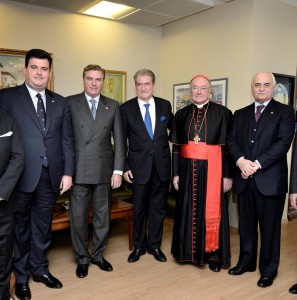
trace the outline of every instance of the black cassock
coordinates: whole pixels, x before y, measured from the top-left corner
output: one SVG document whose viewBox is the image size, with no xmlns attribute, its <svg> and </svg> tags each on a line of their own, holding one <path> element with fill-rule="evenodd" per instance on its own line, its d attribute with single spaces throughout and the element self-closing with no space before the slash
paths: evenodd
<svg viewBox="0 0 297 300">
<path fill-rule="evenodd" d="M 210 102 L 199 109 L 196 105 L 192 104 L 182 109 L 176 113 L 174 120 L 170 139 L 173 144 L 173 176 L 179 176 L 179 188 L 176 201 L 173 232 L 172 247 L 171 252 L 176 260 L 182 262 L 192 262 L 201 265 L 207 264 L 209 259 L 220 261 L 223 268 L 230 268 L 230 242 L 228 212 L 228 197 L 222 193 L 221 202 L 221 218 L 219 236 L 219 249 L 213 252 L 205 253 L 205 233 L 206 235 L 205 220 L 206 192 L 208 164 L 207 160 L 194 159 L 181 157 L 179 151 L 179 145 L 183 145 L 199 137 L 199 142 L 205 142 L 210 145 L 222 145 L 223 158 L 222 166 L 223 177 L 232 177 L 229 165 L 229 160 L 225 148 L 227 132 L 232 116 L 231 111 L 225 107 L 215 103 Z M 193 190 L 195 187 L 195 194 Z"/>
</svg>

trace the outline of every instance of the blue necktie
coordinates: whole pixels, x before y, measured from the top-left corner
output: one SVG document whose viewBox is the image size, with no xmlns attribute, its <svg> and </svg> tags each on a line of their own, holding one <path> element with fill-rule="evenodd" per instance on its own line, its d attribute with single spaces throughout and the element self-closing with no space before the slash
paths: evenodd
<svg viewBox="0 0 297 300">
<path fill-rule="evenodd" d="M 96 104 L 95 106 L 96 100 L 92 99 L 88 100 L 91 102 L 91 111 L 94 121 L 96 118 Z"/>
<path fill-rule="evenodd" d="M 144 105 L 146 109 L 145 117 L 144 120 L 146 128 L 149 134 L 151 139 L 153 140 L 153 133 L 152 124 L 149 111 L 149 107 L 150 103 L 149 105 L 148 103 Z"/>
<path fill-rule="evenodd" d="M 40 93 L 39 92 L 36 96 L 38 100 L 37 103 L 37 115 L 39 119 L 43 132 L 45 132 L 46 126 L 46 117 L 44 103 Z M 44 144 L 43 159 L 43 165 L 46 167 L 48 167 L 48 161 L 46 153 L 46 148 Z"/>
</svg>

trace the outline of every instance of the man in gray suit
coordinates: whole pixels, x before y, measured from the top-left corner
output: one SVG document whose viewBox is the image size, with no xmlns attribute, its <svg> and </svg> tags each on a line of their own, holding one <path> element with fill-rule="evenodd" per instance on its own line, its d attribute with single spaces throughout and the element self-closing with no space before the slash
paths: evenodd
<svg viewBox="0 0 297 300">
<path fill-rule="evenodd" d="M 0 262 L 0 300 L 10 300 L 9 288 L 12 266 L 13 242 L 15 219 L 15 214 L 17 206 L 15 187 L 16 186 L 24 166 L 24 153 L 20 137 L 18 133 L 16 123 L 4 112 L 0 111 Z"/>
<path fill-rule="evenodd" d="M 89 65 L 84 68 L 83 75 L 84 92 L 79 94 L 67 97 L 71 111 L 75 142 L 76 162 L 76 169 L 73 187 L 71 191 L 70 214 L 71 234 L 74 256 L 77 262 L 76 276 L 80 278 L 86 277 L 88 273 L 88 267 L 90 262 L 99 266 L 99 268 L 105 271 L 113 271 L 112 265 L 102 256 L 102 252 L 106 247 L 108 239 L 110 224 L 111 194 L 111 188 L 115 189 L 121 186 L 124 161 L 124 146 L 120 112 L 118 102 L 100 94 L 103 87 L 105 76 L 105 70 L 97 65 Z M 91 253 L 88 252 L 88 228 L 89 202 L 92 197 L 93 217 L 93 244 Z M 114 143 L 114 150 L 111 140 L 113 136 Z"/>
</svg>

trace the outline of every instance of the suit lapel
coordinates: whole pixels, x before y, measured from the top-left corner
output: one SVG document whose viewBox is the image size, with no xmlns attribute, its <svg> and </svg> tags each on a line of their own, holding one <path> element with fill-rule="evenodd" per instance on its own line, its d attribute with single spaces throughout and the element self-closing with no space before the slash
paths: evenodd
<svg viewBox="0 0 297 300">
<path fill-rule="evenodd" d="M 32 120 L 35 124 L 42 134 L 44 134 L 39 120 L 37 116 L 36 110 L 33 103 L 29 92 L 25 84 L 23 84 L 20 88 L 18 97 L 17 98 L 17 102 L 18 100 L 20 104 L 19 107 L 24 107 L 25 109 L 28 113 Z"/>
<path fill-rule="evenodd" d="M 266 128 L 269 123 L 273 122 L 273 119 L 276 112 L 275 109 L 274 100 L 271 100 L 267 106 L 262 113 L 256 136 L 256 138 L 260 136 L 265 128 Z"/>
<path fill-rule="evenodd" d="M 109 110 L 110 108 L 104 96 L 100 94 L 100 98 L 98 106 L 96 112 L 96 118 L 94 123 L 93 124 L 93 129 L 91 133 L 91 134 L 95 134 L 97 131 L 97 129 L 102 127 L 109 113 Z"/>
<path fill-rule="evenodd" d="M 55 109 L 56 105 L 55 104 L 55 100 L 52 94 L 47 91 L 46 92 L 46 128 L 45 135 L 47 134 L 51 123 L 53 118 L 55 114 Z"/>
<path fill-rule="evenodd" d="M 84 120 L 84 124 L 91 130 L 93 128 L 94 124 L 94 122 L 91 111 L 84 93 L 85 92 L 81 93 L 77 102 L 76 101 L 77 110 L 80 114 L 82 119 Z"/>
</svg>

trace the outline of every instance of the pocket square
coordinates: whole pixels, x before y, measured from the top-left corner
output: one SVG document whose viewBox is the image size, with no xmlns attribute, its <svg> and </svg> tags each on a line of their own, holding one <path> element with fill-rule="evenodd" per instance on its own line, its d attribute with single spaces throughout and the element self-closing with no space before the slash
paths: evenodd
<svg viewBox="0 0 297 300">
<path fill-rule="evenodd" d="M 11 131 L 8 132 L 2 135 L 0 135 L 0 137 L 7 137 L 12 135 L 14 133 Z"/>
<path fill-rule="evenodd" d="M 165 116 L 161 116 L 160 121 L 162 122 L 167 119 L 166 118 Z"/>
</svg>

